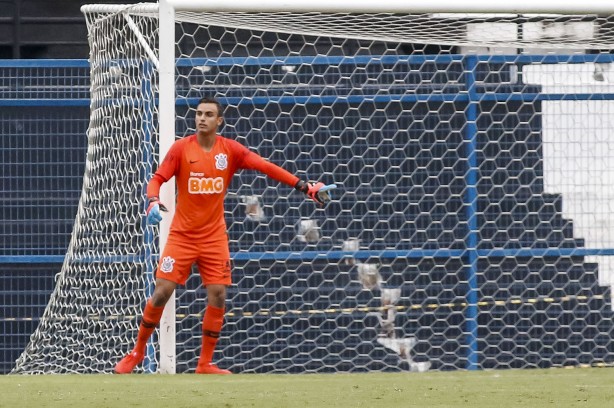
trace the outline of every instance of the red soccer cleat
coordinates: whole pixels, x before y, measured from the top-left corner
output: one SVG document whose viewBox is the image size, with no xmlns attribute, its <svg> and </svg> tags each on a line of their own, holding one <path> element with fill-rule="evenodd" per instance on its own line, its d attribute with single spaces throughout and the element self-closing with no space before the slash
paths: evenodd
<svg viewBox="0 0 614 408">
<path fill-rule="evenodd" d="M 114 370 L 116 374 L 130 374 L 138 364 L 142 362 L 144 358 L 144 354 L 139 353 L 135 351 L 133 351 L 127 355 L 120 361 L 116 365 Z"/>
<path fill-rule="evenodd" d="M 207 363 L 205 364 L 199 364 L 196 369 L 195 373 L 198 374 L 218 374 L 225 375 L 232 374 L 229 370 L 223 369 L 221 369 L 216 365 L 212 363 Z"/>
</svg>

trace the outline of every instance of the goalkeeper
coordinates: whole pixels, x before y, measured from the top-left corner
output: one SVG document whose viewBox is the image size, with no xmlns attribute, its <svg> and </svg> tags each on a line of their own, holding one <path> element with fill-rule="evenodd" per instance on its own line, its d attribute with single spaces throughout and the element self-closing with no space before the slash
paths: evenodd
<svg viewBox="0 0 614 408">
<path fill-rule="evenodd" d="M 222 107 L 215 98 L 203 98 L 198 103 L 195 116 L 196 133 L 175 142 L 147 186 L 149 205 L 147 211 L 148 223 L 157 224 L 162 219 L 161 212 L 167 210 L 158 198 L 161 185 L 175 176 L 177 191 L 176 211 L 170 229 L 170 233 L 156 272 L 155 288 L 143 311 L 135 346 L 115 367 L 115 372 L 121 374 L 130 373 L 143 360 L 147 341 L 160 321 L 164 306 L 178 285 L 185 284 L 193 263 L 197 264 L 203 284 L 206 288 L 208 301 L 202 323 L 202 346 L 196 372 L 200 374 L 230 374 L 230 371 L 220 368 L 211 361 L 222 328 L 225 310 L 226 289 L 231 283 L 231 264 L 223 204 L 224 196 L 235 172 L 240 169 L 252 169 L 257 170 L 280 182 L 296 188 L 321 205 L 330 200 L 327 191 L 335 186 L 326 186 L 322 183 L 312 184 L 302 180 L 276 165 L 265 160 L 236 141 L 222 137 L 216 132 L 223 122 Z"/>
</svg>

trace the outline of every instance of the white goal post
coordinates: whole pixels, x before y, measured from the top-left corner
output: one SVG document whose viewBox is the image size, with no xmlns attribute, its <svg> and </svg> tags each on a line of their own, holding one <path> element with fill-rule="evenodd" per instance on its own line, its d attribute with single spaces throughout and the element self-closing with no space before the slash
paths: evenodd
<svg viewBox="0 0 614 408">
<path fill-rule="evenodd" d="M 237 272 L 226 327 L 217 351 L 226 359 L 220 364 L 239 372 L 311 372 L 545 367 L 613 363 L 611 297 L 602 280 L 614 252 L 612 201 L 604 192 L 614 174 L 614 144 L 606 135 L 614 125 L 614 91 L 609 85 L 614 44 L 614 2 L 603 0 L 557 4 L 547 1 L 429 1 L 405 0 L 219 1 L 162 0 L 155 4 L 82 6 L 90 30 L 92 98 L 88 158 L 81 201 L 68 254 L 45 314 L 15 368 L 14 373 L 109 372 L 133 340 L 146 293 L 156 254 L 165 245 L 176 199 L 174 181 L 165 182 L 160 197 L 169 210 L 158 231 L 144 225 L 144 183 L 177 138 L 192 131 L 190 106 L 203 94 L 221 97 L 230 111 L 223 133 L 239 139 L 265 157 L 306 178 L 330 174 L 342 187 L 334 202 L 324 210 L 306 206 L 298 195 L 256 175 L 241 176 L 227 199 L 231 249 Z M 204 291 L 190 280 L 186 289 L 168 302 L 158 332 L 159 348 L 150 351 L 144 371 L 170 373 L 190 371 L 197 352 Z M 580 162 L 575 173 L 589 177 L 591 182 L 563 174 L 563 168 L 584 157 L 567 144 L 578 145 L 580 136 L 591 141 L 589 164 Z M 596 197 L 595 211 L 572 213 L 569 196 L 587 186 L 593 189 L 579 195 Z"/>
</svg>

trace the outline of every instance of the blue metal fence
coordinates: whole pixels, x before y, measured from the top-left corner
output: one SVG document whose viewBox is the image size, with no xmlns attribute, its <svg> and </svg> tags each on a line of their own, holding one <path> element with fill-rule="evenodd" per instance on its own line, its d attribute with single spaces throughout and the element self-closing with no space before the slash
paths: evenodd
<svg viewBox="0 0 614 408">
<path fill-rule="evenodd" d="M 422 120 L 439 122 L 444 116 L 450 127 L 441 131 L 431 124 L 429 130 L 456 151 L 453 158 L 434 158 L 449 161 L 445 170 L 424 168 L 422 173 L 411 170 L 421 182 L 413 183 L 407 194 L 422 199 L 425 189 L 431 188 L 425 209 L 401 205 L 404 216 L 416 223 L 437 220 L 442 231 L 415 233 L 412 239 L 392 240 L 384 222 L 380 228 L 375 220 L 363 219 L 373 227 L 361 232 L 362 223 L 353 223 L 360 214 L 352 214 L 346 225 L 370 247 L 356 255 L 326 249 L 326 260 L 337 260 L 350 255 L 360 258 L 396 259 L 421 266 L 421 259 L 430 259 L 451 273 L 464 272 L 466 284 L 456 283 L 456 289 L 462 292 L 468 306 L 454 321 L 465 320 L 465 338 L 448 340 L 465 344 L 455 346 L 464 353 L 465 368 L 496 366 L 502 360 L 489 351 L 493 334 L 480 328 L 486 327 L 498 334 L 490 319 L 497 315 L 497 310 L 480 312 L 478 302 L 491 290 L 486 278 L 490 260 L 495 259 L 500 271 L 519 265 L 503 265 L 505 259 L 522 260 L 525 266 L 532 263 L 546 281 L 547 268 L 538 262 L 545 259 L 580 259 L 592 255 L 614 255 L 614 248 L 588 248 L 569 231 L 559 238 L 546 231 L 546 239 L 540 239 L 536 226 L 527 224 L 518 234 L 510 227 L 515 220 L 494 225 L 488 218 L 486 207 L 489 202 L 503 207 L 511 196 L 517 206 L 549 208 L 551 222 L 561 222 L 560 197 L 546 197 L 542 185 L 531 180 L 532 197 L 520 197 L 521 186 L 505 192 L 505 186 L 494 181 L 496 172 L 504 170 L 504 176 L 525 174 L 525 169 L 512 169 L 504 158 L 487 154 L 487 142 L 498 139 L 493 134 L 498 130 L 511 130 L 518 141 L 540 144 L 530 138 L 540 131 L 539 114 L 541 101 L 584 100 L 614 100 L 614 94 L 604 93 L 545 94 L 536 86 L 512 83 L 509 71 L 500 67 L 507 65 L 549 64 L 612 63 L 612 55 L 540 56 L 387 56 L 378 58 L 378 67 L 399 64 L 418 73 L 424 71 L 441 71 L 446 74 L 423 87 L 418 76 L 415 86 L 406 84 L 385 94 L 365 88 L 355 93 L 349 82 L 346 95 L 339 87 L 330 93 L 288 95 L 281 87 L 278 95 L 257 96 L 257 86 L 252 90 L 238 89 L 234 95 L 227 84 L 216 85 L 226 96 L 221 102 L 237 105 L 237 109 L 228 111 L 228 119 L 236 124 L 234 131 L 241 132 L 244 105 L 247 109 L 274 101 L 281 106 L 308 105 L 287 120 L 303 121 L 307 116 L 318 117 L 307 106 L 329 106 L 346 113 L 349 120 L 376 107 L 383 112 L 396 106 L 416 105 L 415 112 Z M 0 314 L 0 325 L 4 340 L 0 345 L 0 372 L 8 372 L 22 350 L 42 313 L 69 241 L 80 193 L 87 146 L 86 130 L 89 118 L 89 69 L 86 61 L 40 61 L 0 61 L 0 142 L 1 160 L 0 233 L 0 301 L 5 314 Z M 244 232 L 231 230 L 233 259 L 248 269 L 262 262 L 312 260 L 316 265 L 323 256 L 321 251 L 275 251 L 279 244 L 273 237 L 263 244 L 249 244 L 238 239 Z M 338 77 L 327 78 L 326 64 L 344 65 L 369 64 L 371 56 L 352 58 L 331 57 L 272 59 L 270 65 L 299 65 L 310 62 L 314 73 L 320 66 L 322 79 L 343 87 Z M 236 65 L 267 64 L 266 60 L 227 59 L 221 60 L 179 60 L 178 70 L 211 64 L 210 79 Z M 345 169 L 322 169 L 340 177 L 359 176 L 344 187 L 357 190 L 356 197 L 368 207 L 369 196 L 360 196 L 361 179 L 370 175 L 369 171 L 359 165 L 347 175 L 357 158 L 351 157 Z M 521 117 L 510 125 L 526 124 L 533 129 L 489 129 L 498 108 Z M 178 110 L 197 101 L 199 91 L 179 83 Z M 441 181 L 436 178 L 447 171 L 454 180 L 460 170 L 460 186 L 443 186 L 449 196 L 434 197 Z M 583 273 L 589 281 L 576 292 L 603 294 L 595 285 L 596 271 L 584 265 Z M 593 346 L 596 359 L 612 359 L 612 344 Z M 433 155 L 432 143 L 420 141 L 421 128 L 408 137 L 419 147 Z M 352 212 L 356 203 L 338 203 L 339 217 Z M 450 206 L 449 195 L 454 188 L 463 192 L 461 201 Z M 508 294 L 524 293 L 528 286 L 516 287 L 497 288 Z M 609 317 L 602 303 L 593 307 L 605 322 Z M 392 205 L 381 217 L 389 221 L 399 209 Z M 535 169 L 542 158 L 524 153 Z M 434 337 L 426 327 L 416 331 L 415 336 Z M 270 130 L 266 122 L 261 128 L 263 134 L 274 134 L 276 122 Z M 573 318 L 575 311 L 562 310 L 559 315 Z M 404 119 L 400 126 L 411 130 L 411 119 Z M 454 117 L 444 109 L 463 112 L 462 117 Z M 230 217 L 244 217 L 229 206 Z M 401 168 L 415 158 L 401 158 Z M 334 223 L 329 227 L 331 235 L 337 234 Z M 612 333 L 610 328 L 599 328 L 600 333 Z M 441 207 L 456 217 L 448 219 Z M 448 134 L 457 134 L 458 138 L 447 139 Z M 492 112 L 486 120 L 482 112 Z M 465 163 L 459 171 L 456 163 Z M 389 177 L 399 176 L 387 171 Z"/>
<path fill-rule="evenodd" d="M 26 346 L 30 335 L 35 329 L 48 301 L 53 288 L 55 275 L 59 273 L 70 238 L 82 185 L 87 143 L 86 131 L 89 121 L 89 63 L 83 60 L 9 60 L 0 62 L 0 243 L 0 334 L 0 373 L 6 373 L 13 367 L 16 359 Z"/>
</svg>

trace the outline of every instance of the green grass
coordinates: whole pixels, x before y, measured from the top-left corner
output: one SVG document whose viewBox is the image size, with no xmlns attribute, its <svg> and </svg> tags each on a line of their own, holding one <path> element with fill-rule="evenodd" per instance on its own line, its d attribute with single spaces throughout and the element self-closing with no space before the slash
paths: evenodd
<svg viewBox="0 0 614 408">
<path fill-rule="evenodd" d="M 586 368 L 575 369 L 470 371 L 415 373 L 384 373 L 352 374 L 262 375 L 248 374 L 227 376 L 169 375 L 82 375 L 0 376 L 0 407 L 143 407 L 147 408 L 218 407 L 425 407 L 512 407 L 516 408 L 565 407 L 614 407 L 614 368 Z"/>
</svg>

